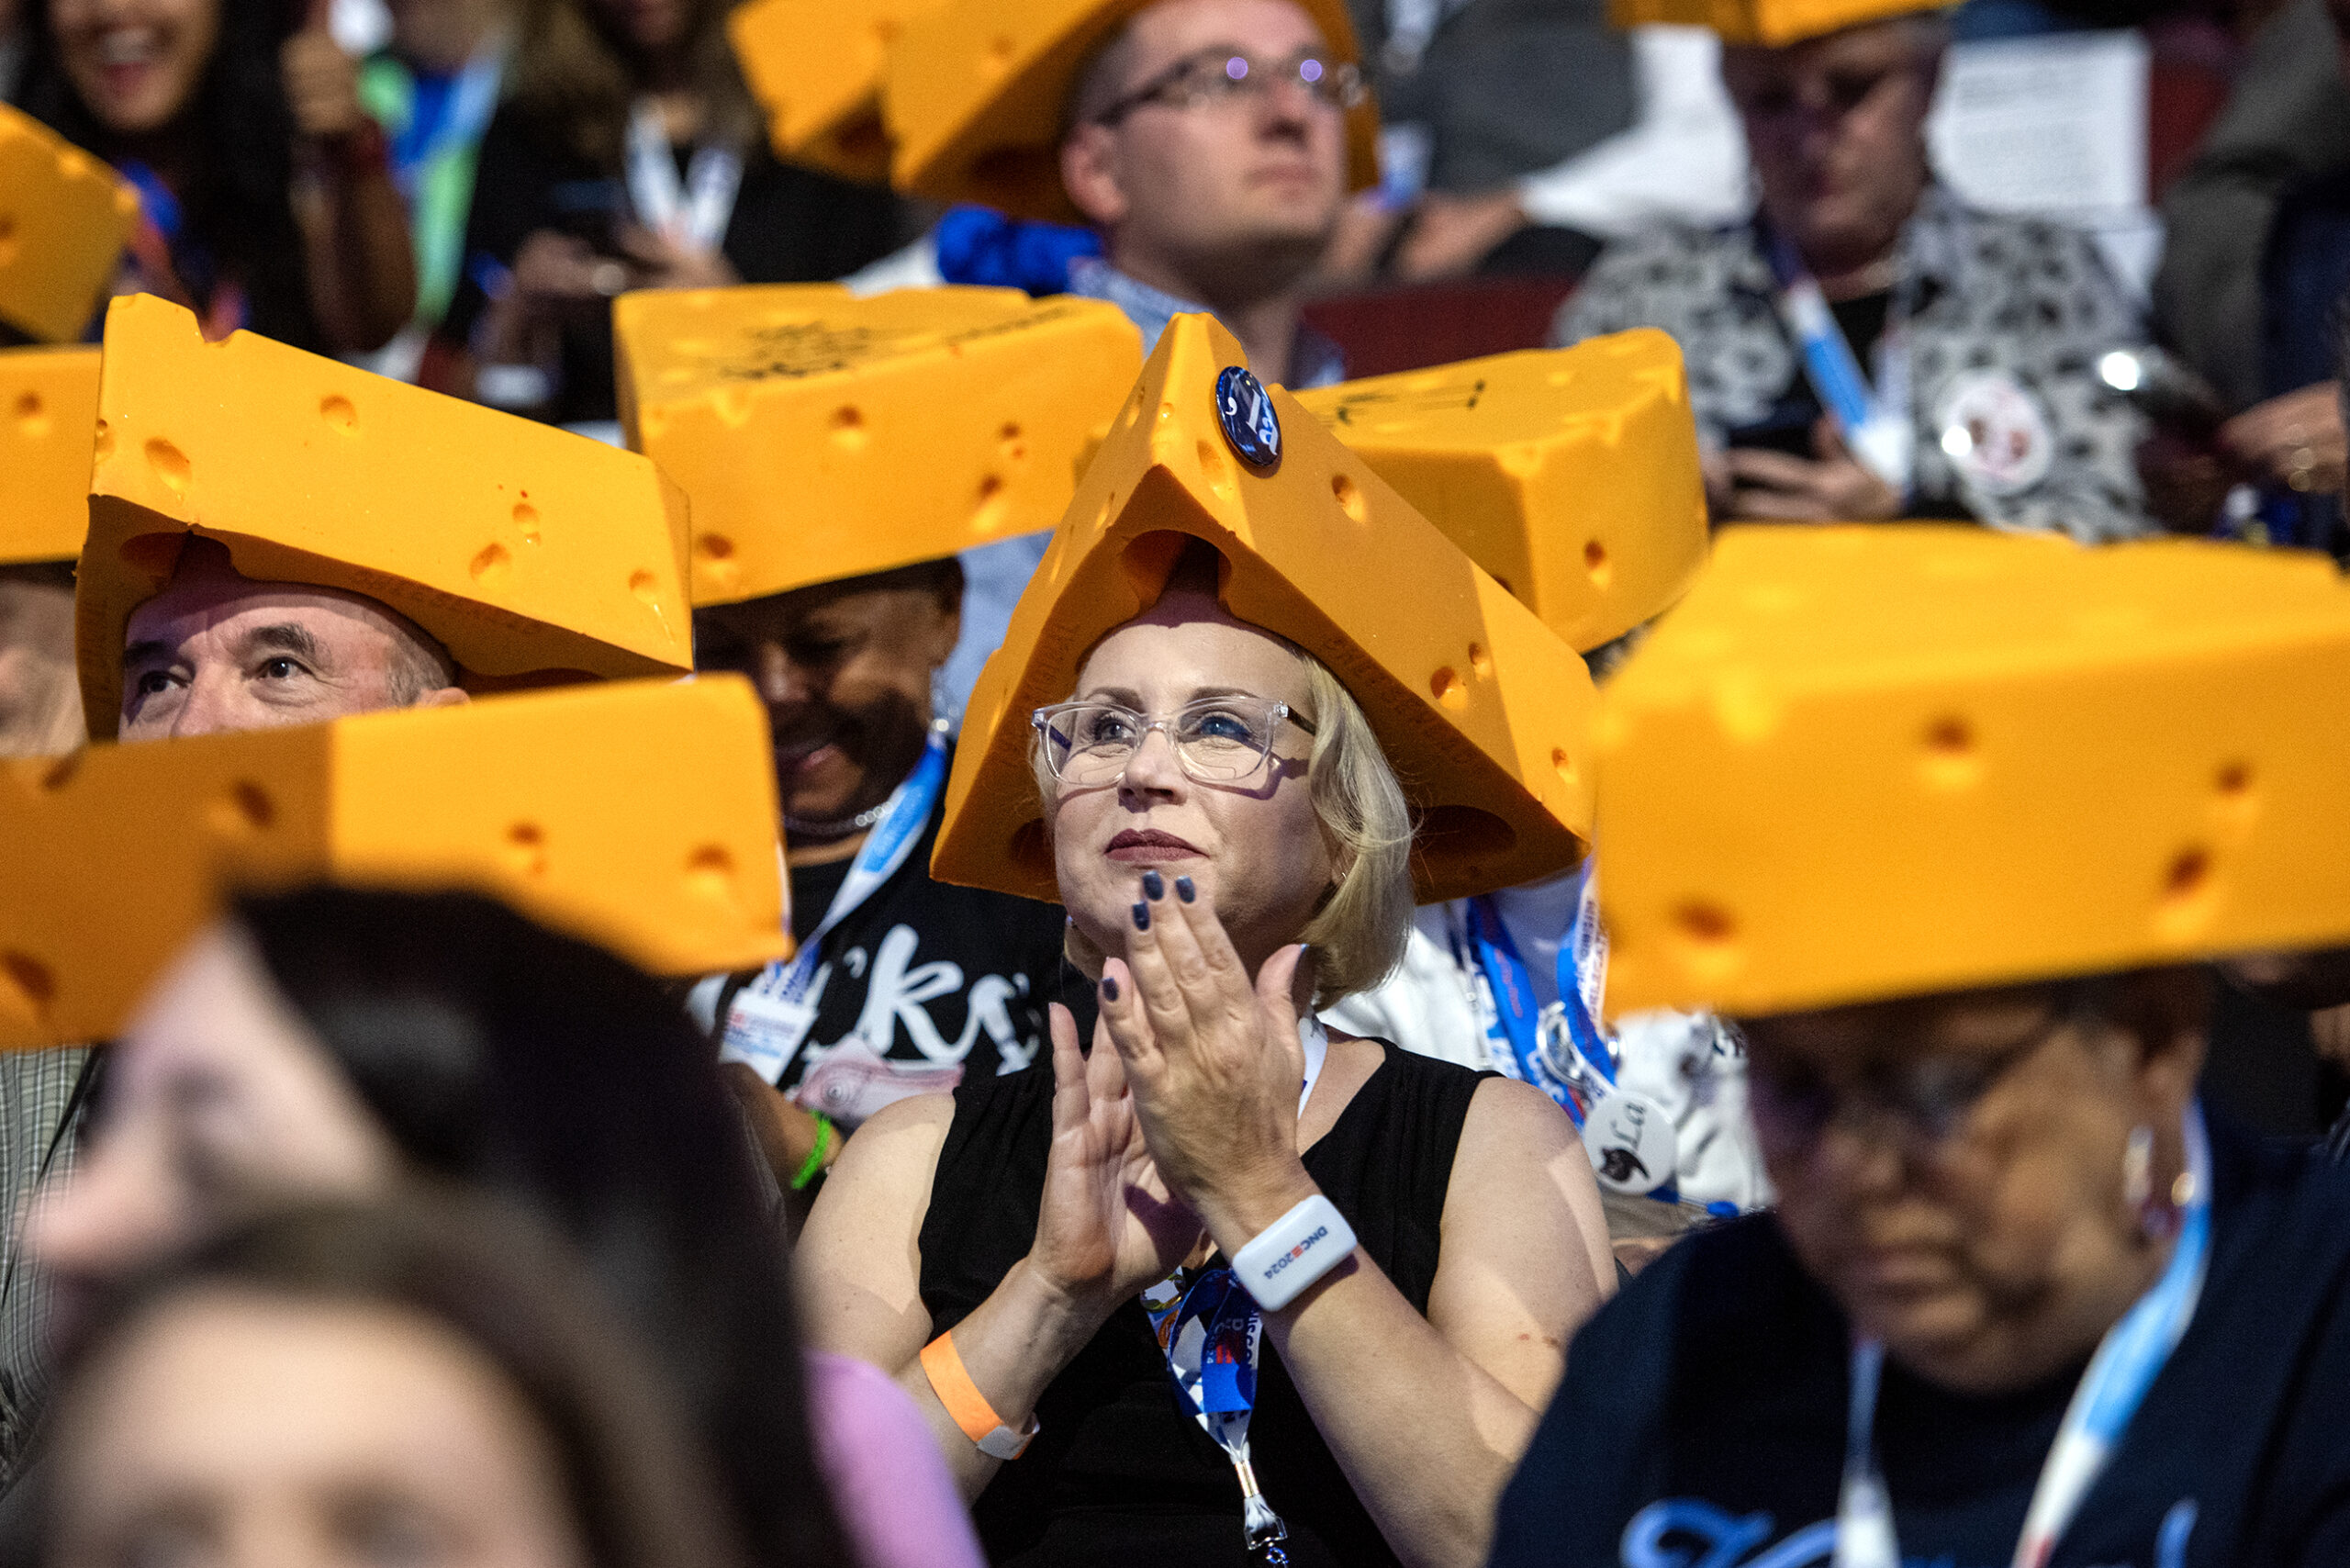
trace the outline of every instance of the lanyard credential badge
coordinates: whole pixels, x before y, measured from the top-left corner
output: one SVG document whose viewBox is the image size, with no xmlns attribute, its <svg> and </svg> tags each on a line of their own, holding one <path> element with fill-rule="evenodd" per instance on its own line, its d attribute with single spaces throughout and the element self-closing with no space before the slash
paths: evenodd
<svg viewBox="0 0 2350 1568">
<path fill-rule="evenodd" d="M 1266 1568 L 1287 1568 L 1286 1527 L 1259 1487 L 1248 1444 L 1263 1328 L 1262 1315 L 1228 1267 L 1207 1270 L 1187 1282 L 1181 1273 L 1144 1294 L 1142 1303 L 1151 1317 L 1179 1393 L 1192 1415 L 1231 1460 L 1242 1488 L 1244 1536 L 1251 1561 Z"/>
</svg>

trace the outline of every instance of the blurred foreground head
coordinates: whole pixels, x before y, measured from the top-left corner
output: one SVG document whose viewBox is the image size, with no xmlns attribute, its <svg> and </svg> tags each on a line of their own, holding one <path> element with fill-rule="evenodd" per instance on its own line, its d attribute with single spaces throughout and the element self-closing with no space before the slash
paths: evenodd
<svg viewBox="0 0 2350 1568">
<path fill-rule="evenodd" d="M 321 1568 L 739 1568 L 744 1560 L 693 1433 L 635 1343 L 602 1317 L 598 1295 L 567 1252 L 517 1214 L 466 1205 L 408 1204 L 294 1209 L 220 1238 L 118 1294 L 77 1360 L 54 1413 L 39 1503 L 52 1568 L 118 1568 L 172 1562 L 245 1568 L 306 1563 Z"/>
<path fill-rule="evenodd" d="M 660 1355 L 665 1372 L 710 1443 L 757 1563 L 793 1563 L 837 1548 L 838 1529 L 811 1455 L 799 1343 L 781 1258 L 745 1134 L 704 1043 L 656 981 L 598 947 L 548 932 L 490 900 L 471 896 L 317 889 L 243 900 L 167 974 L 110 1061 L 89 1146 L 72 1176 L 37 1199 L 26 1243 L 63 1282 L 70 1318 L 113 1281 L 253 1215 L 319 1197 L 371 1198 L 419 1176 L 473 1186 L 533 1207 L 579 1249 L 617 1309 Z"/>
</svg>

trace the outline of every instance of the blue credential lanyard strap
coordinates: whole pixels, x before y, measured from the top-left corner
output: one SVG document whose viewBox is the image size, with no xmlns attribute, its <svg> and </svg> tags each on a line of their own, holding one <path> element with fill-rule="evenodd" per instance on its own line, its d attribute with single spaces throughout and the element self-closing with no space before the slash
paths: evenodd
<svg viewBox="0 0 2350 1568">
<path fill-rule="evenodd" d="M 2074 1394 L 2035 1486 L 2011 1568 L 2042 1568 L 2192 1320 L 2208 1272 L 2211 1243 L 2211 1170 L 2206 1126 L 2199 1102 L 2190 1103 L 2184 1118 L 2188 1193 L 2172 1256 L 2161 1277 L 2105 1336 Z M 1900 1559 L 1890 1501 L 1874 1452 L 1872 1428 L 1885 1349 L 1877 1340 L 1862 1340 L 1852 1350 L 1851 1410 L 1834 1568 L 1897 1568 Z"/>
<path fill-rule="evenodd" d="M 1575 962 L 1579 931 L 1572 927 L 1560 943 L 1557 964 L 1560 1005 L 1572 1059 L 1560 1064 L 1545 1047 L 1543 1010 L 1533 991 L 1531 974 L 1493 899 L 1482 894 L 1468 901 L 1466 922 L 1470 946 L 1492 996 L 1494 1016 L 1488 1038 L 1505 1048 L 1516 1076 L 1546 1091 L 1580 1127 L 1585 1120 L 1588 1099 L 1615 1080 L 1614 1056 L 1586 1008 Z"/>
<path fill-rule="evenodd" d="M 1777 286 L 1777 305 L 1783 322 L 1798 345 L 1807 377 L 1819 401 L 1841 432 L 1854 459 L 1908 498 L 1912 493 L 1916 436 L 1909 409 L 1909 371 L 1907 324 L 1912 288 L 1906 275 L 1899 285 L 1876 353 L 1876 385 L 1873 387 L 1819 287 L 1788 241 L 1773 235 L 1766 249 Z"/>
</svg>

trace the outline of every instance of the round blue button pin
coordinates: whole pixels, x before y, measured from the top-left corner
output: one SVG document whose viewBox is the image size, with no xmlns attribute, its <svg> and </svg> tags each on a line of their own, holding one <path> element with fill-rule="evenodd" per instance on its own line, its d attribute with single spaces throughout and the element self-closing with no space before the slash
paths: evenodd
<svg viewBox="0 0 2350 1568">
<path fill-rule="evenodd" d="M 1281 460 L 1281 434 L 1278 415 L 1263 385 L 1246 367 L 1229 366 L 1220 374 L 1216 386 L 1216 403 L 1220 424 L 1229 443 L 1245 462 L 1257 468 L 1270 468 Z"/>
</svg>

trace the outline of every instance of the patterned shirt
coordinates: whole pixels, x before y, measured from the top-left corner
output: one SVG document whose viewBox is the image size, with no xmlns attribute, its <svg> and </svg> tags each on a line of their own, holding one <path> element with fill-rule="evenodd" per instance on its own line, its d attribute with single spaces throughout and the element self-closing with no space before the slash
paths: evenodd
<svg viewBox="0 0 2350 1568">
<path fill-rule="evenodd" d="M 28 1202 L 43 1178 L 61 1178 L 73 1164 L 77 1135 L 67 1124 L 67 1113 L 91 1052 L 85 1046 L 0 1054 L 0 1197 L 7 1225 L 0 1249 L 0 1485 L 14 1481 L 47 1393 L 51 1370 L 47 1340 L 50 1296 L 47 1282 L 22 1252 L 22 1223 Z"/>
<path fill-rule="evenodd" d="M 1940 187 L 1930 187 L 1904 230 L 1899 253 L 1916 301 L 1907 327 L 1916 441 L 1913 515 L 1966 516 L 2003 528 L 2059 530 L 2087 542 L 2149 532 L 2133 454 L 2147 431 L 2142 418 L 2096 374 L 2101 354 L 2147 342 L 2140 317 L 2087 236 L 2052 222 L 1973 211 Z M 1794 388 L 1806 396 L 1797 348 L 1776 309 L 1774 279 L 1754 222 L 1709 230 L 1665 229 L 1609 248 L 1556 319 L 1552 341 L 1564 343 L 1637 327 L 1658 327 L 1677 339 L 1686 357 L 1692 407 L 1707 448 L 1718 450 L 1734 430 L 1765 423 Z"/>
</svg>

